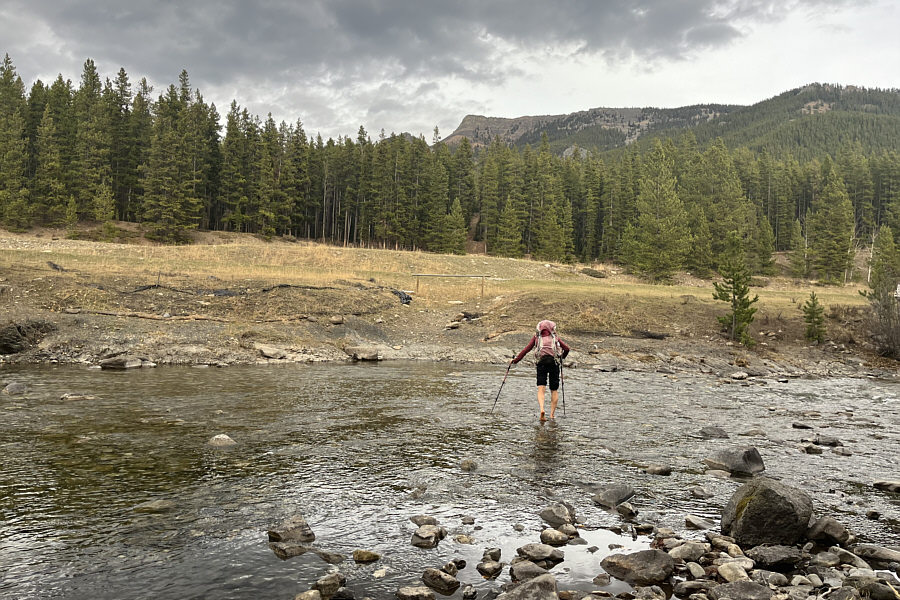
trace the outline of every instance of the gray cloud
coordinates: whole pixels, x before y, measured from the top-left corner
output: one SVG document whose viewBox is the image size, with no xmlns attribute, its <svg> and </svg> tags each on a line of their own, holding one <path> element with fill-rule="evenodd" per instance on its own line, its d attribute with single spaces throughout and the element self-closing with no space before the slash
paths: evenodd
<svg viewBox="0 0 900 600">
<path fill-rule="evenodd" d="M 557 0 L 461 0 L 457 2 L 422 0 L 271 0 L 260 2 L 197 0 L 190 2 L 130 2 L 119 0 L 11 0 L 0 13 L 11 29 L 0 26 L 1 35 L 23 78 L 51 78 L 60 71 L 76 80 L 83 60 L 90 57 L 110 76 L 123 65 L 134 80 L 145 75 L 159 86 L 175 81 L 182 67 L 188 69 L 193 83 L 208 95 L 234 89 L 237 101 L 263 114 L 267 108 L 288 121 L 300 117 L 326 129 L 337 127 L 337 133 L 354 133 L 341 120 L 354 113 L 353 121 L 369 117 L 402 119 L 404 110 L 428 110 L 439 116 L 462 107 L 463 102 L 439 97 L 439 82 L 452 78 L 474 84 L 499 84 L 522 73 L 518 58 L 524 53 L 567 48 L 585 55 L 599 55 L 612 62 L 635 58 L 651 62 L 686 59 L 697 51 L 726 46 L 744 35 L 753 24 L 776 21 L 797 10 L 823 10 L 859 3 L 852 0 Z"/>
</svg>

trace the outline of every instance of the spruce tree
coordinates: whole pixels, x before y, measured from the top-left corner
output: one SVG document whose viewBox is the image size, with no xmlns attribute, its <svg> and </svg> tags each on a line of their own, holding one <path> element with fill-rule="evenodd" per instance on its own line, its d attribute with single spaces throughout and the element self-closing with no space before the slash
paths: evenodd
<svg viewBox="0 0 900 600">
<path fill-rule="evenodd" d="M 652 280 L 663 281 L 669 280 L 676 271 L 684 266 L 686 257 L 691 247 L 691 238 L 686 211 L 676 192 L 676 182 L 672 171 L 673 161 L 661 144 L 657 141 L 645 164 L 637 202 L 638 216 L 634 225 L 629 224 L 623 236 L 622 256 L 627 266 L 633 271 Z"/>
<path fill-rule="evenodd" d="M 872 290 L 893 289 L 899 281 L 900 271 L 900 256 L 896 248 L 891 228 L 883 224 L 879 229 L 873 244 L 868 282 Z"/>
<path fill-rule="evenodd" d="M 729 303 L 731 311 L 718 319 L 731 340 L 739 341 L 746 346 L 752 346 L 754 342 L 748 331 L 749 326 L 752 322 L 757 309 L 753 306 L 758 300 L 758 294 L 751 299 L 749 295 L 751 275 L 745 263 L 744 253 L 738 232 L 732 232 L 727 236 L 725 257 L 720 267 L 721 282 L 714 282 L 714 289 L 713 298 Z"/>
<path fill-rule="evenodd" d="M 23 82 L 17 74 L 8 53 L 0 66 L 0 221 L 8 228 L 19 230 L 29 227 L 31 223 L 30 209 L 26 184 L 26 145 L 24 113 L 27 107 L 25 99 Z"/>
<path fill-rule="evenodd" d="M 56 143 L 56 128 L 49 105 L 47 106 L 38 129 L 35 145 L 35 172 L 32 181 L 32 202 L 42 222 L 51 225 L 62 225 L 65 219 L 67 200 L 65 181 L 65 174 L 59 149 Z"/>
<path fill-rule="evenodd" d="M 809 272 L 809 264 L 807 246 L 807 241 L 803 234 L 802 227 L 799 220 L 794 220 L 791 228 L 790 241 L 789 263 L 790 275 L 795 278 L 801 279 L 807 277 Z"/>
<path fill-rule="evenodd" d="M 851 263 L 854 233 L 854 225 L 853 208 L 840 177 L 832 166 L 826 173 L 823 190 L 813 207 L 809 222 L 810 232 L 810 249 L 814 268 L 821 279 L 829 283 L 842 283 Z"/>
<path fill-rule="evenodd" d="M 497 239 L 494 245 L 494 253 L 501 256 L 514 257 L 521 257 L 523 252 L 522 231 L 522 224 L 513 203 L 508 198 L 501 213 Z"/>
<path fill-rule="evenodd" d="M 815 292 L 811 292 L 809 298 L 802 306 L 803 319 L 806 324 L 805 336 L 807 340 L 821 343 L 824 341 L 826 332 L 824 316 L 824 308 L 818 301 Z"/>
</svg>

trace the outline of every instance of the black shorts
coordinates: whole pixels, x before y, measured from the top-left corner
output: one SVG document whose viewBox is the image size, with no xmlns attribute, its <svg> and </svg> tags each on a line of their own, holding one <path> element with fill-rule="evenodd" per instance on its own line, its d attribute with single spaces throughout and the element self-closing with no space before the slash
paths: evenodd
<svg viewBox="0 0 900 600">
<path fill-rule="evenodd" d="M 544 355 L 537 363 L 537 386 L 546 386 L 549 378 L 549 386 L 551 391 L 559 390 L 559 375 L 560 373 L 559 366 L 552 356 Z"/>
</svg>

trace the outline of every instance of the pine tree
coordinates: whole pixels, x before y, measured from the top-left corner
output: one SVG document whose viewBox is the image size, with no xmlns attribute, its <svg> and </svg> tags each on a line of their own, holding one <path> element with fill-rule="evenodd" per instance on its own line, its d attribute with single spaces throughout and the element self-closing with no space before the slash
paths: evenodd
<svg viewBox="0 0 900 600">
<path fill-rule="evenodd" d="M 80 86 L 74 97 L 75 131 L 75 159 L 74 163 L 76 178 L 73 185 L 78 203 L 80 216 L 89 217 L 93 212 L 94 201 L 111 179 L 110 156 L 110 130 L 107 118 L 108 112 L 103 102 L 101 80 L 93 61 L 89 58 L 84 64 Z"/>
<path fill-rule="evenodd" d="M 758 294 L 751 299 L 749 296 L 751 276 L 744 259 L 744 253 L 738 232 L 731 232 L 726 242 L 726 252 L 720 270 L 723 282 L 714 282 L 714 289 L 713 298 L 730 304 L 731 311 L 727 314 L 718 318 L 724 329 L 728 334 L 730 339 L 739 341 L 746 346 L 752 346 L 754 342 L 749 333 L 748 329 L 753 320 L 757 309 L 751 305 L 758 301 Z"/>
<path fill-rule="evenodd" d="M 522 225 L 520 218 L 511 200 L 508 198 L 501 213 L 497 237 L 494 247 L 494 253 L 501 256 L 514 257 L 521 257 L 523 252 Z"/>
<path fill-rule="evenodd" d="M 822 192 L 813 207 L 809 222 L 810 232 L 810 249 L 814 268 L 823 281 L 831 283 L 841 283 L 850 267 L 854 227 L 853 208 L 840 177 L 832 167 L 827 171 Z"/>
<path fill-rule="evenodd" d="M 65 181 L 65 175 L 59 149 L 56 143 L 56 128 L 49 105 L 47 106 L 38 129 L 35 145 L 35 172 L 32 181 L 32 202 L 43 224 L 60 225 L 64 223 L 65 219 L 67 200 Z"/>
<path fill-rule="evenodd" d="M 809 268 L 807 241 L 803 234 L 802 227 L 799 220 L 794 220 L 791 230 L 790 242 L 789 263 L 790 273 L 792 277 L 800 279 L 808 276 Z"/>
<path fill-rule="evenodd" d="M 802 306 L 803 319 L 806 324 L 805 336 L 807 340 L 821 343 L 825 340 L 826 330 L 824 316 L 824 308 L 818 301 L 815 292 L 811 292 L 809 298 Z"/>
<path fill-rule="evenodd" d="M 466 225 L 459 197 L 453 201 L 450 212 L 445 217 L 443 252 L 454 254 L 465 254 L 466 230 Z"/>
<path fill-rule="evenodd" d="M 640 193 L 637 200 L 638 217 L 634 225 L 629 224 L 623 236 L 622 256 L 627 266 L 635 272 L 653 280 L 665 281 L 671 278 L 675 271 L 683 267 L 691 245 L 691 239 L 686 211 L 675 191 L 676 181 L 672 172 L 673 161 L 658 141 L 647 159 L 640 185 Z"/>
<path fill-rule="evenodd" d="M 883 224 L 879 229 L 873 244 L 868 282 L 872 290 L 893 289 L 898 282 L 900 275 L 900 256 L 896 248 L 891 228 Z"/>
<path fill-rule="evenodd" d="M 18 230 L 25 229 L 31 225 L 31 216 L 26 185 L 27 151 L 24 115 L 27 107 L 25 99 L 23 82 L 17 74 L 8 53 L 0 66 L 0 221 L 8 228 Z"/>
</svg>

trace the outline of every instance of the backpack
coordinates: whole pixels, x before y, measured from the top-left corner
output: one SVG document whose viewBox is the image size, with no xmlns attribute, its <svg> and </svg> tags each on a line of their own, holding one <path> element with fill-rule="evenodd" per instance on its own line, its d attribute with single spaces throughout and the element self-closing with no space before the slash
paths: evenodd
<svg viewBox="0 0 900 600">
<path fill-rule="evenodd" d="M 534 350 L 534 354 L 536 362 L 547 356 L 552 357 L 554 361 L 558 360 L 561 353 L 559 343 L 556 332 L 556 324 L 552 321 L 544 320 L 539 322 L 536 328 L 536 336 Z M 547 335 L 543 335 L 546 331 Z"/>
</svg>

